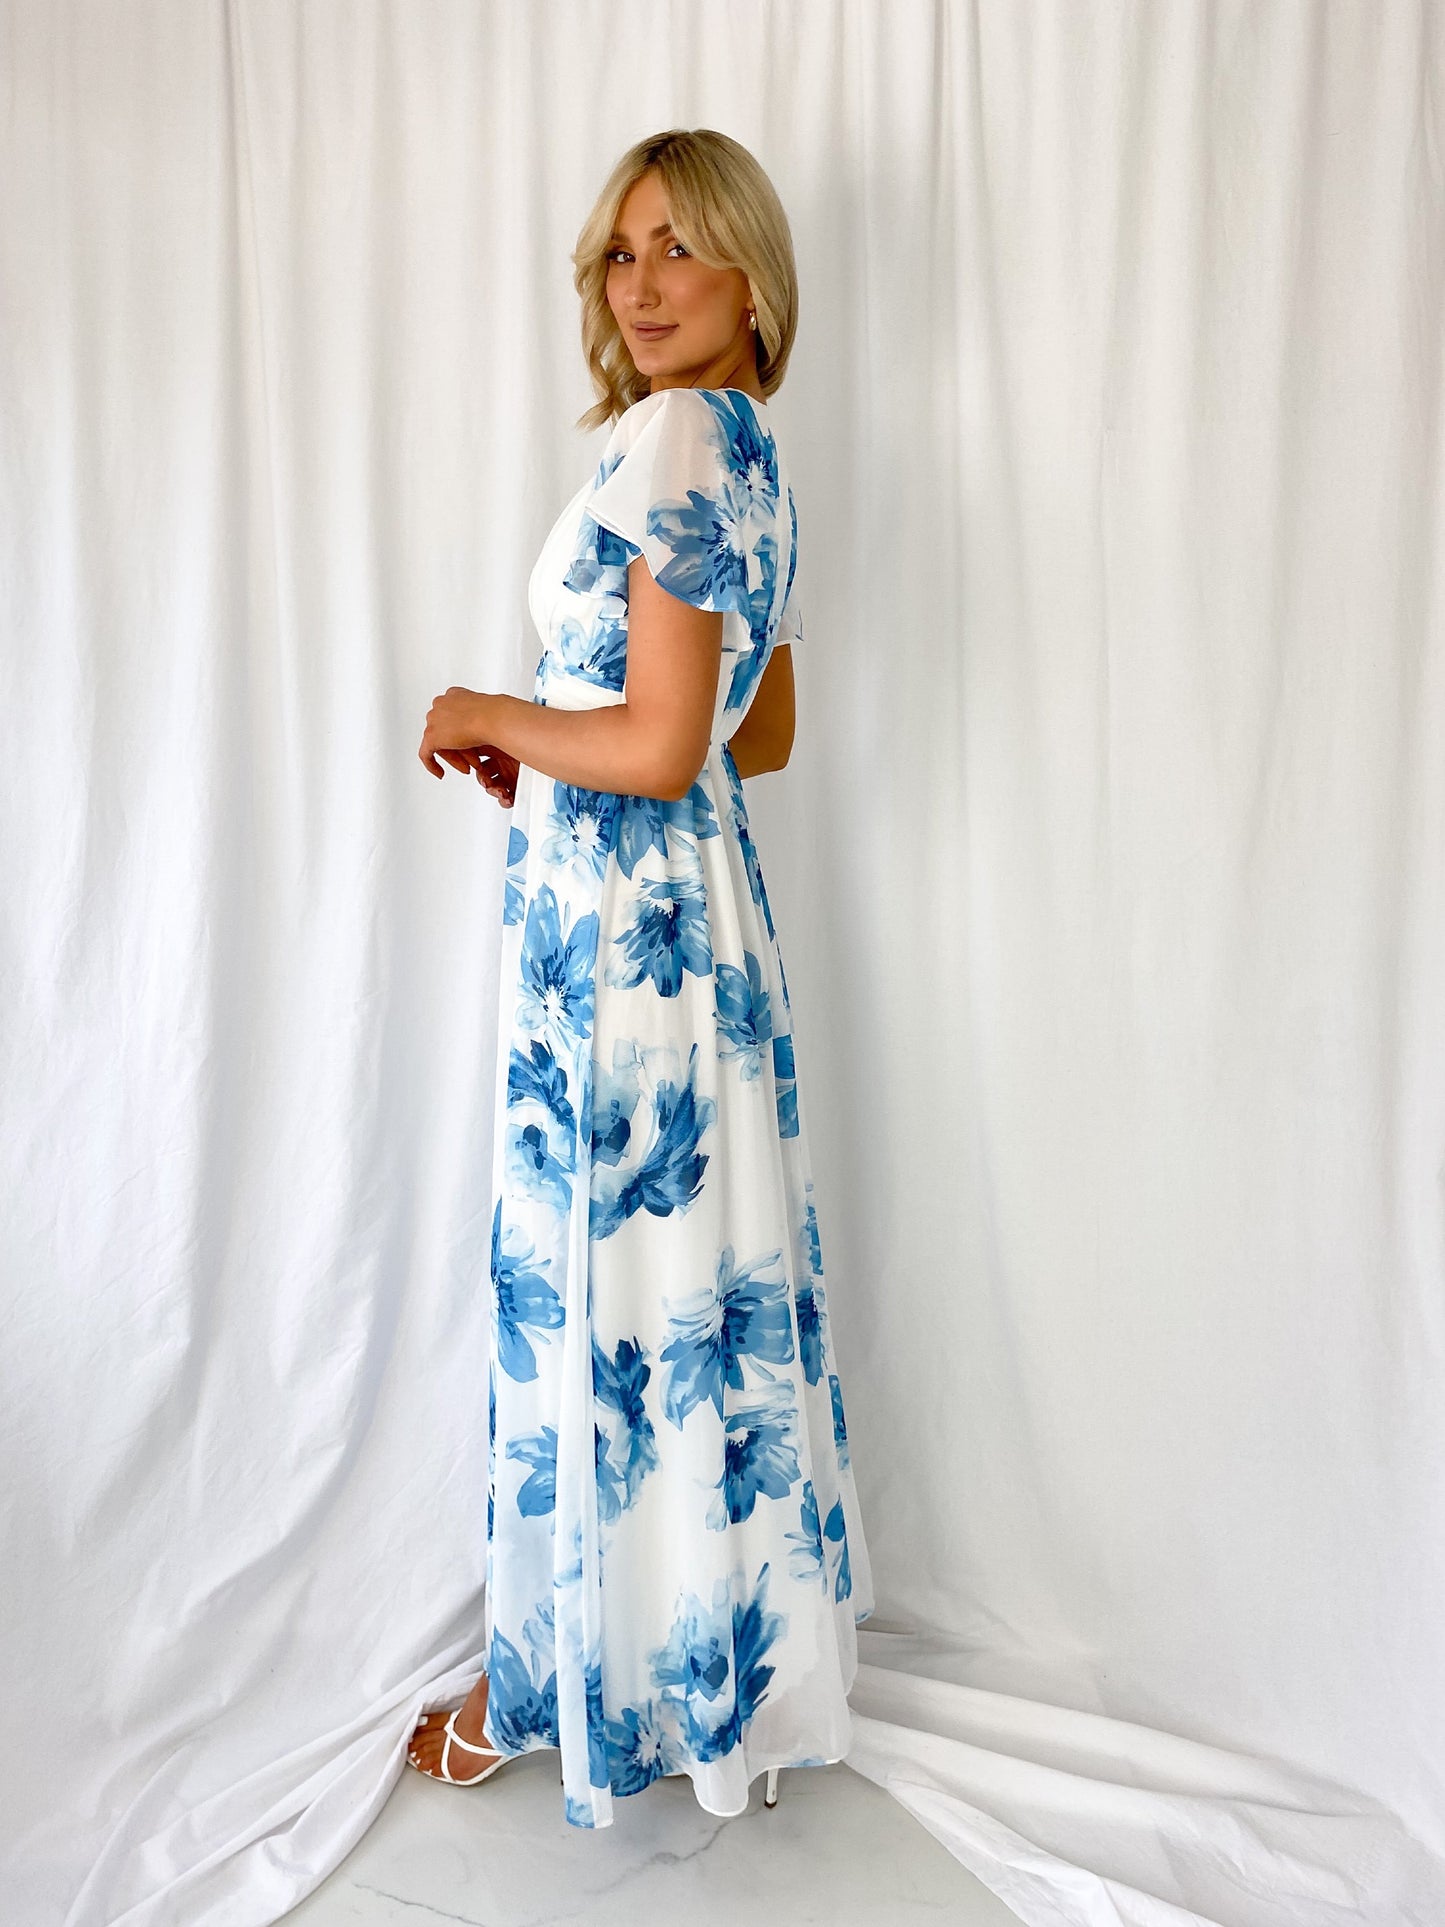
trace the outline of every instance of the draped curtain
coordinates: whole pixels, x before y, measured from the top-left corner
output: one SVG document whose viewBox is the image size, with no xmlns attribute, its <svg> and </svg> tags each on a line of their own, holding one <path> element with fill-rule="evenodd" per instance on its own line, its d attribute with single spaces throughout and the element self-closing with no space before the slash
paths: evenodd
<svg viewBox="0 0 1445 1927">
<path fill-rule="evenodd" d="M 481 1659 L 491 1098 L 505 816 L 474 784 L 430 778 L 415 757 L 427 704 L 451 683 L 528 694 L 537 652 L 524 586 L 546 527 L 595 462 L 568 253 L 612 160 L 643 133 L 704 124 L 743 140 L 778 184 L 798 247 L 802 324 L 774 414 L 794 475 L 806 592 L 792 763 L 749 784 L 749 807 L 788 966 L 831 1311 L 879 1606 L 862 1631 L 851 1765 L 892 1792 L 1031 1927 L 1424 1927 L 1445 1917 L 1445 1319 L 1445 605 L 1441 387 L 1445 347 L 1445 27 L 1429 0 L 1092 0 L 610 0 L 4 1 L 0 6 L 0 1263 L 0 1497 L 7 1914 L 20 1927 L 264 1927 L 341 1862 L 388 1798 L 418 1708 L 472 1682 Z"/>
</svg>

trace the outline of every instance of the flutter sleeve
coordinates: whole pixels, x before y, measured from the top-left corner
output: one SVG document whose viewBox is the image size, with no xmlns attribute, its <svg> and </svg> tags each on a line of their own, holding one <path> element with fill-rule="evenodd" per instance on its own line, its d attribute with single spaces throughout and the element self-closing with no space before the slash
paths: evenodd
<svg viewBox="0 0 1445 1927">
<path fill-rule="evenodd" d="M 707 611 L 748 610 L 747 561 L 736 484 L 717 417 L 703 392 L 679 388 L 662 390 L 634 406 L 641 417 L 626 443 L 608 446 L 599 465 L 599 479 L 587 501 L 565 584 L 574 590 L 626 594 L 627 566 L 640 555 L 659 585 L 690 605 Z"/>
</svg>

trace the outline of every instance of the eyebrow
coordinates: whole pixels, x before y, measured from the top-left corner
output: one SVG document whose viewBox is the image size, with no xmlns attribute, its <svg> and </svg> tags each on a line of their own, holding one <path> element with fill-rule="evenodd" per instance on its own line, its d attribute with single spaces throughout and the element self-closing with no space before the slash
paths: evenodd
<svg viewBox="0 0 1445 1927">
<path fill-rule="evenodd" d="M 665 222 L 651 229 L 648 238 L 657 238 L 674 230 L 670 222 Z M 618 243 L 626 245 L 626 237 L 620 233 L 614 232 L 609 241 L 608 246 Z"/>
</svg>

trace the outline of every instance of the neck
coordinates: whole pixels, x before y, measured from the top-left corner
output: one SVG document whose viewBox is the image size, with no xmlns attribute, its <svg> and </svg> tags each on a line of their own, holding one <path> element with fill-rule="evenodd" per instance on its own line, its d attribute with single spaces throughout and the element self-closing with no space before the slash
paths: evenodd
<svg viewBox="0 0 1445 1927">
<path fill-rule="evenodd" d="M 758 376 L 752 333 L 749 329 L 741 343 L 733 343 L 711 362 L 696 371 L 660 374 L 650 380 L 650 393 L 669 387 L 730 388 L 741 390 L 758 402 L 767 402 Z"/>
</svg>

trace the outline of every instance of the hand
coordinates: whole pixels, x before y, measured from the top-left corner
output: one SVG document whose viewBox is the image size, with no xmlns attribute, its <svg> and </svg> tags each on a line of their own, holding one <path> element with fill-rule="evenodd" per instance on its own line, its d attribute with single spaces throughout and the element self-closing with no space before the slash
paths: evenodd
<svg viewBox="0 0 1445 1927">
<path fill-rule="evenodd" d="M 484 745 L 479 752 L 476 767 L 477 778 L 497 800 L 502 807 L 509 808 L 514 805 L 520 763 L 519 759 L 492 745 Z"/>
<path fill-rule="evenodd" d="M 495 796 L 501 806 L 509 808 L 514 804 L 520 761 L 494 745 L 484 744 L 459 750 L 438 750 L 437 754 L 462 773 L 473 772 L 489 793 Z"/>
<path fill-rule="evenodd" d="M 437 760 L 438 752 L 464 751 L 486 746 L 488 708 L 491 700 L 486 694 L 457 686 L 452 686 L 430 706 L 422 740 L 418 753 L 425 766 L 440 780 L 445 773 Z M 448 758 L 453 767 L 463 770 L 474 766 L 469 758 L 462 764 Z"/>
</svg>

